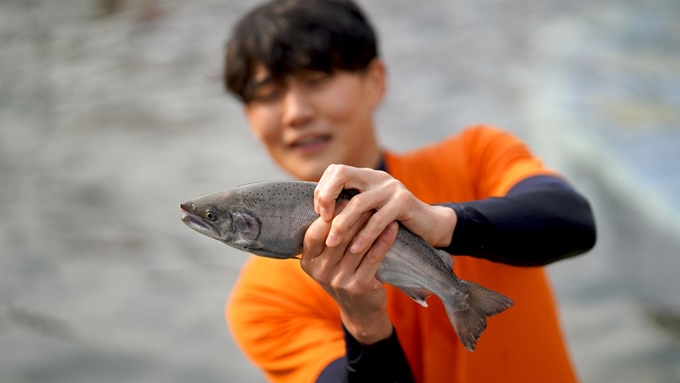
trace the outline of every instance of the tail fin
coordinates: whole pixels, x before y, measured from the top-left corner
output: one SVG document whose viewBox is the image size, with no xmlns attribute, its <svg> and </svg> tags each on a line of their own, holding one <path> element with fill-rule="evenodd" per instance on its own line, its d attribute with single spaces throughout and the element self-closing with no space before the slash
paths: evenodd
<svg viewBox="0 0 680 383">
<path fill-rule="evenodd" d="M 444 302 L 447 313 L 460 340 L 466 348 L 472 353 L 475 349 L 477 341 L 486 327 L 487 323 L 487 317 L 500 313 L 513 305 L 513 301 L 503 295 L 468 281 L 462 281 L 469 289 L 469 298 L 468 307 L 464 310 L 460 310 L 451 305 Z"/>
</svg>

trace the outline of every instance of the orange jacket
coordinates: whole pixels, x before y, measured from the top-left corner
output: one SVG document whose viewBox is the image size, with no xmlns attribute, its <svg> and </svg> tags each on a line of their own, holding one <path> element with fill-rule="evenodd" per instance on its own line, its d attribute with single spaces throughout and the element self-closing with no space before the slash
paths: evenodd
<svg viewBox="0 0 680 383">
<path fill-rule="evenodd" d="M 454 271 L 461 279 L 470 280 L 514 299 L 515 305 L 501 314 L 491 317 L 474 353 L 467 352 L 459 341 L 438 298 L 428 298 L 429 308 L 421 307 L 398 289 L 387 285 L 388 313 L 396 329 L 417 383 L 539 382 L 572 383 L 576 381 L 560 330 L 554 300 L 543 268 L 521 268 L 460 255 L 456 258 Z M 289 383 L 313 382 L 328 364 L 344 355 L 345 348 L 339 312 L 335 302 L 301 269 L 297 260 L 278 260 L 253 256 L 244 267 L 227 306 L 226 315 L 234 338 L 244 351 L 272 382 Z M 457 136 L 405 155 L 385 154 L 386 168 L 392 176 L 398 179 L 418 198 L 427 203 L 461 202 L 503 195 L 519 181 L 535 175 L 555 173 L 543 167 L 520 141 L 509 134 L 487 126 L 477 126 L 466 130 Z"/>
</svg>

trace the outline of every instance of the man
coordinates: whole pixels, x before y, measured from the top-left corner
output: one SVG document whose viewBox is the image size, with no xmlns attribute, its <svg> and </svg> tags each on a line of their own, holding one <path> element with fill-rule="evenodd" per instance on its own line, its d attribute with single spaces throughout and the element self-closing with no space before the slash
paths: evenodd
<svg viewBox="0 0 680 383">
<path fill-rule="evenodd" d="M 250 129 L 278 165 L 299 180 L 319 181 L 314 202 L 320 217 L 308 229 L 300 262 L 253 257 L 244 268 L 227 307 L 227 318 L 236 342 L 272 382 L 576 382 L 560 330 L 552 296 L 542 265 L 588 251 L 595 243 L 595 227 L 588 203 L 555 172 L 543 167 L 521 142 L 508 133 L 489 126 L 473 126 L 441 142 L 401 156 L 379 148 L 372 115 L 385 95 L 386 73 L 371 24 L 351 0 L 283 0 L 267 3 L 251 11 L 237 23 L 227 47 L 225 86 L 242 101 Z M 425 309 L 391 286 L 383 286 L 375 277 L 376 269 L 395 239 L 398 221 L 431 244 L 457 256 L 454 271 L 459 276 L 511 297 L 516 305 L 491 319 L 473 354 L 465 350 L 458 340 L 439 301 L 435 297 Z M 342 188 L 361 191 L 344 206 L 336 208 L 335 201 Z"/>
</svg>

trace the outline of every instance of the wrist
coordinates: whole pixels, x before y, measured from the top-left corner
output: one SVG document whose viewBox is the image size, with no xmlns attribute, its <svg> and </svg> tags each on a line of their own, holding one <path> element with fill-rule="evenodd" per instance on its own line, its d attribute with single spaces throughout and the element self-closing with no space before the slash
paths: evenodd
<svg viewBox="0 0 680 383">
<path fill-rule="evenodd" d="M 386 312 L 382 312 L 373 317 L 354 318 L 348 315 L 341 310 L 341 319 L 343 324 L 349 333 L 359 342 L 364 345 L 370 345 L 390 337 L 393 331 L 393 327 Z"/>
<path fill-rule="evenodd" d="M 448 247 L 451 243 L 452 238 L 457 222 L 457 216 L 455 210 L 447 206 L 433 205 L 432 206 L 435 216 L 434 235 L 431 244 L 434 247 Z"/>
</svg>

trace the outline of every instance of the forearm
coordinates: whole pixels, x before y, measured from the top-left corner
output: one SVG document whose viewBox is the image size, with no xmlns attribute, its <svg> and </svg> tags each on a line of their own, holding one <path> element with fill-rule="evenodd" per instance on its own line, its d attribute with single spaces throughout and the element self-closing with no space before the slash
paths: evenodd
<svg viewBox="0 0 680 383">
<path fill-rule="evenodd" d="M 469 255 L 518 266 L 538 266 L 583 253 L 591 249 L 595 242 L 595 224 L 589 204 L 586 200 L 563 181 L 553 177 L 540 176 L 527 179 L 516 185 L 506 196 L 462 203 L 442 204 L 450 207 L 456 212 L 457 220 L 450 244 L 443 249 L 454 255 Z"/>
<path fill-rule="evenodd" d="M 397 336 L 396 330 L 393 330 L 390 337 L 370 345 L 363 345 L 354 338 L 347 329 L 343 327 L 345 336 L 346 350 L 346 356 L 330 364 L 317 379 L 317 383 L 355 383 L 360 382 L 383 383 L 410 383 L 414 382 L 411 370 Z"/>
</svg>

